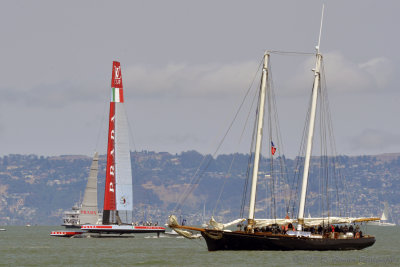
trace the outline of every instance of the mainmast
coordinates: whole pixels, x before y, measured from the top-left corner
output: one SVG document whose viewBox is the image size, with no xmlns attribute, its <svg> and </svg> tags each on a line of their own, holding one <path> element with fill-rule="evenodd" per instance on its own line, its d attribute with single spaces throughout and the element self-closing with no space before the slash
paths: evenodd
<svg viewBox="0 0 400 267">
<path fill-rule="evenodd" d="M 248 222 L 248 226 L 249 230 L 253 228 L 254 224 L 255 203 L 256 197 L 256 191 L 258 174 L 260 153 L 261 147 L 263 130 L 264 114 L 265 99 L 266 95 L 266 90 L 268 71 L 268 66 L 269 54 L 267 51 L 264 56 L 264 62 L 262 72 L 261 84 L 260 93 L 260 98 L 258 110 L 258 118 L 257 125 L 256 142 L 254 164 L 253 168 L 251 189 L 249 211 Z"/>
<path fill-rule="evenodd" d="M 306 152 L 304 165 L 302 185 L 301 192 L 299 208 L 298 219 L 298 230 L 301 231 L 303 227 L 304 223 L 304 216 L 305 202 L 307 187 L 309 173 L 309 169 L 311 154 L 312 150 L 316 111 L 318 95 L 318 91 L 320 84 L 320 71 L 322 56 L 319 52 L 320 43 L 322 27 L 324 9 L 323 5 L 318 44 L 316 47 L 316 65 L 314 70 L 314 81 L 312 95 L 311 111 L 310 112 L 308 133 L 307 142 Z"/>
</svg>

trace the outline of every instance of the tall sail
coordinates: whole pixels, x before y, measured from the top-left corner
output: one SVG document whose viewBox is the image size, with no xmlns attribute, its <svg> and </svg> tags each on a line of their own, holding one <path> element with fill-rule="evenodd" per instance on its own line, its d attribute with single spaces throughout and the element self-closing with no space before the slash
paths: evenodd
<svg viewBox="0 0 400 267">
<path fill-rule="evenodd" d="M 121 67 L 119 62 L 113 61 L 111 89 L 111 94 L 108 137 L 107 164 L 106 171 L 106 179 L 104 201 L 103 224 L 109 224 L 122 223 L 120 216 L 119 211 L 126 211 L 125 214 L 132 210 L 132 179 L 128 126 L 124 104 L 123 89 Z M 125 216 L 126 220 L 128 216 Z"/>
<path fill-rule="evenodd" d="M 155 233 L 159 234 L 165 232 L 165 228 L 157 225 L 132 225 L 133 196 L 132 185 L 132 176 L 130 150 L 128 130 L 128 123 L 124 106 L 123 85 L 122 80 L 121 67 L 119 62 L 114 61 L 112 70 L 111 93 L 109 121 L 107 158 L 103 218 L 102 225 L 89 224 L 87 225 L 82 225 L 81 229 L 89 233 L 108 234 L 117 234 L 119 235 L 133 233 Z"/>
<path fill-rule="evenodd" d="M 98 153 L 96 152 L 93 158 L 91 166 L 88 180 L 84 195 L 79 217 L 80 223 L 81 225 L 86 224 L 96 224 L 98 220 L 97 194 L 97 186 L 98 164 Z"/>
<path fill-rule="evenodd" d="M 380 219 L 381 221 L 385 221 L 388 220 L 388 205 L 387 201 L 384 205 L 384 210 Z"/>
</svg>

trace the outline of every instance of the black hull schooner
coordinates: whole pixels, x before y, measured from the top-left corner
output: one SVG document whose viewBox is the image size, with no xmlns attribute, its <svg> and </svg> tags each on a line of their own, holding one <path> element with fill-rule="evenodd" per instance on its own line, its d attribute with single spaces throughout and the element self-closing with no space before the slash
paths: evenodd
<svg viewBox="0 0 400 267">
<path fill-rule="evenodd" d="M 344 239 L 336 238 L 327 238 L 320 236 L 317 238 L 290 236 L 281 234 L 263 233 L 248 233 L 240 231 L 230 232 L 215 230 L 209 230 L 207 229 L 201 233 L 205 240 L 209 251 L 228 250 L 279 250 L 283 251 L 294 250 L 313 250 L 317 251 L 336 250 L 359 250 L 371 246 L 375 243 L 375 237 L 371 236 L 367 236 L 360 238 L 348 238 Z"/>
<path fill-rule="evenodd" d="M 343 209 L 340 200 L 341 195 L 338 189 L 338 177 L 340 164 L 335 160 L 336 156 L 335 141 L 333 140 L 332 129 L 327 93 L 324 89 L 323 73 L 322 56 L 319 52 L 322 24 L 321 18 L 320 34 L 316 48 L 316 62 L 314 71 L 314 81 L 311 92 L 310 105 L 307 113 L 298 163 L 294 170 L 295 178 L 292 183 L 292 189 L 283 176 L 278 176 L 276 170 L 287 172 L 286 167 L 282 165 L 274 167 L 274 157 L 280 161 L 284 161 L 284 152 L 280 149 L 278 158 L 275 154 L 277 150 L 272 139 L 278 140 L 278 147 L 283 147 L 279 145 L 280 135 L 278 127 L 272 80 L 270 72 L 269 57 L 271 52 L 265 52 L 264 57 L 253 134 L 252 133 L 251 151 L 247 170 L 239 219 L 226 224 L 218 223 L 212 217 L 208 228 L 201 228 L 179 225 L 175 216 L 171 215 L 169 219 L 169 226 L 183 236 L 190 238 L 191 231 L 199 231 L 206 241 L 209 251 L 226 250 L 313 250 L 317 251 L 336 250 L 359 250 L 371 246 L 375 243 L 375 237 L 367 235 L 363 236 L 358 224 L 378 220 L 379 218 L 346 217 L 342 215 L 349 214 L 347 210 Z M 305 211 L 308 182 L 312 167 L 321 169 L 317 175 L 318 179 L 311 184 L 315 189 L 319 187 L 321 200 L 319 213 L 323 216 L 305 218 Z M 256 200 L 258 177 L 264 175 L 265 187 L 272 191 L 265 199 L 271 199 L 270 218 L 262 219 L 256 219 Z M 313 146 L 314 132 L 316 121 L 320 122 L 320 162 L 313 165 L 311 161 Z M 265 141 L 271 145 L 269 153 L 269 171 L 260 171 L 260 165 L 262 146 Z M 285 188 L 289 188 L 289 200 L 274 197 L 279 193 L 276 187 L 280 182 Z M 286 217 L 282 218 L 277 217 L 276 208 L 276 201 L 281 201 L 286 203 Z M 268 140 L 263 140 L 264 114 L 268 106 Z M 246 219 L 243 214 L 247 195 L 247 186 L 250 186 L 247 223 L 243 223 Z M 223 230 L 235 224 L 239 230 L 235 231 Z M 297 196 L 299 204 L 297 211 L 293 208 Z M 336 195 L 330 194 L 333 184 L 336 189 Z M 332 149 L 332 157 L 328 153 L 328 149 Z M 335 201 L 336 209 L 332 208 Z M 189 195 L 193 189 L 187 191 Z M 300 182 L 300 173 L 303 174 Z M 335 182 L 331 181 L 336 177 Z M 293 206 L 290 212 L 290 205 Z M 318 110 L 319 116 L 316 116 Z"/>
</svg>

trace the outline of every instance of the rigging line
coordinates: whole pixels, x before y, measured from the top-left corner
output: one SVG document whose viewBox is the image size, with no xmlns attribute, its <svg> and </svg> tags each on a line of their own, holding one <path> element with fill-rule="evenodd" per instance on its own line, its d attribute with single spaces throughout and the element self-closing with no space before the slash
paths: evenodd
<svg viewBox="0 0 400 267">
<path fill-rule="evenodd" d="M 229 127 L 224 136 L 220 142 L 215 152 L 214 153 L 212 159 L 216 155 L 230 130 L 238 115 L 251 89 L 256 77 L 258 72 L 259 72 L 262 62 L 262 60 L 259 65 L 258 69 L 245 95 Z M 196 176 L 199 171 L 202 164 L 206 157 L 206 154 L 203 158 L 203 160 L 196 172 L 193 176 L 189 185 L 188 190 L 189 188 L 190 189 L 189 192 L 185 191 L 185 195 L 186 194 L 183 200 L 184 202 L 188 196 L 193 191 L 195 187 L 191 189 L 190 188 L 190 185 Z M 207 164 L 205 170 L 204 168 L 203 173 L 208 167 L 211 162 L 211 158 L 210 160 Z M 201 174 L 196 180 L 196 181 L 200 179 L 201 178 Z M 181 200 L 178 204 L 180 205 L 181 204 Z"/>
<path fill-rule="evenodd" d="M 272 51 L 267 51 L 272 54 L 285 55 L 315 55 L 315 52 L 306 52 L 290 51 L 286 51 L 274 50 L 270 50 Z"/>
<path fill-rule="evenodd" d="M 319 189 L 320 197 L 319 195 L 321 206 L 321 214 L 323 215 L 325 210 L 324 208 L 325 206 L 324 195 L 326 195 L 324 190 L 325 186 L 325 182 L 326 182 L 322 173 L 323 165 L 323 161 L 322 144 L 320 147 L 320 161 L 319 176 L 317 176 L 321 179 L 318 179 L 320 187 Z M 321 135 L 322 129 L 322 121 L 321 123 L 322 112 L 319 113 L 320 117 L 320 125 L 319 123 L 320 129 L 320 142 L 323 143 L 322 140 L 322 133 Z"/>
<path fill-rule="evenodd" d="M 324 141 L 325 129 L 324 123 L 323 104 L 323 99 L 321 89 L 321 87 L 318 87 L 319 95 L 319 106 L 320 112 L 319 112 L 320 140 L 320 160 L 319 177 L 318 181 L 322 181 L 323 187 L 322 186 L 322 191 L 320 191 L 321 199 L 322 203 L 324 203 L 324 195 L 326 199 L 326 205 L 328 213 L 329 213 L 328 192 L 328 184 L 329 182 L 328 177 L 326 173 L 326 167 L 327 169 L 326 163 L 324 146 L 326 146 L 326 142 Z M 324 213 L 324 208 L 323 211 Z"/>
<path fill-rule="evenodd" d="M 186 199 L 188 194 L 190 193 L 187 193 L 192 185 L 193 186 L 195 179 L 195 178 L 197 174 L 200 170 L 201 167 L 205 161 L 208 155 L 206 154 L 204 155 L 203 155 L 202 159 L 198 167 L 193 175 L 190 179 L 190 181 L 180 198 L 178 202 L 173 210 L 174 211 L 176 211 L 180 209 L 182 204 L 184 200 L 182 199 L 184 195 L 185 196 L 187 196 L 184 199 Z"/>
<path fill-rule="evenodd" d="M 243 218 L 245 205 L 247 197 L 248 183 L 249 185 L 250 178 L 250 174 L 254 156 L 255 142 L 256 132 L 257 118 L 258 114 L 256 108 L 256 117 L 253 123 L 253 130 L 252 137 L 249 154 L 248 162 L 246 171 L 246 175 L 245 184 L 243 188 L 241 205 L 240 214 L 240 218 Z M 256 91 L 257 101 L 257 108 L 259 105 L 260 99 L 259 95 L 261 91 Z M 260 81 L 259 86 L 261 82 L 262 81 Z"/>
<path fill-rule="evenodd" d="M 328 191 L 331 181 L 330 174 L 330 162 L 328 156 L 328 147 L 327 132 L 329 131 L 328 127 L 329 121 L 328 115 L 327 98 L 326 90 L 323 90 L 323 87 L 321 83 L 320 89 L 321 95 L 320 93 L 321 99 L 320 98 L 321 130 L 321 138 L 323 138 L 321 142 L 321 149 L 324 149 L 324 155 L 323 153 L 324 160 L 323 171 L 324 171 L 326 186 L 326 204 L 328 213 L 329 215 L 332 207 L 332 203 L 331 205 L 330 200 L 329 191 Z M 320 80 L 322 79 L 320 73 Z"/>
<path fill-rule="evenodd" d="M 295 199 L 297 199 L 298 195 L 298 191 L 299 183 L 301 172 L 302 165 L 301 160 L 302 162 L 302 156 L 304 155 L 305 145 L 306 132 L 308 124 L 310 109 L 310 104 L 312 99 L 310 95 L 308 109 L 306 114 L 305 121 L 303 129 L 302 136 L 296 160 L 293 176 L 292 185 L 290 191 L 290 195 L 289 202 L 287 209 L 288 213 L 289 212 L 291 204 L 290 203 L 292 203 L 292 219 L 294 216 L 295 203 Z M 292 188 L 294 188 L 296 183 L 296 188 L 294 192 L 293 192 Z"/>
<path fill-rule="evenodd" d="M 327 156 L 330 160 L 328 163 L 329 172 L 330 178 L 330 184 L 335 183 L 336 185 L 336 199 L 338 202 L 338 196 L 337 177 L 335 173 L 336 168 L 334 164 L 336 156 L 334 153 L 333 145 L 332 140 L 333 133 L 332 130 L 332 123 L 330 115 L 330 111 L 328 93 L 326 86 L 324 86 L 323 94 L 324 98 L 325 113 L 326 121 L 327 140 L 327 144 L 329 144 L 329 148 L 327 145 L 327 149 L 329 149 L 332 154 L 330 158 Z M 338 213 L 338 208 L 339 206 L 337 201 L 336 203 L 336 215 L 341 215 L 339 214 Z M 332 204 L 334 199 L 334 195 L 332 192 L 332 202 L 331 200 Z M 333 210 L 333 205 L 332 208 Z"/>
<path fill-rule="evenodd" d="M 135 140 L 133 135 L 133 131 L 129 120 L 127 119 L 127 122 L 130 134 L 130 138 L 131 138 L 134 150 L 135 151 L 137 151 L 137 146 L 136 148 Z M 127 118 L 128 118 L 126 109 L 124 109 L 125 114 L 126 118 Z"/>
<path fill-rule="evenodd" d="M 328 212 L 328 216 L 330 214 L 331 206 L 331 204 L 329 200 L 329 184 L 330 180 L 329 171 L 329 163 L 327 157 L 327 150 L 326 129 L 325 108 L 324 103 L 324 99 L 322 90 L 321 85 L 320 85 L 318 89 L 320 93 L 319 92 L 320 99 L 319 97 L 320 119 L 320 143 L 321 154 L 320 158 L 321 162 L 320 173 L 321 177 L 325 182 L 325 191 L 322 196 L 322 198 L 325 194 L 326 200 L 326 208 Z M 321 81 L 321 74 L 320 76 L 319 75 Z"/>
<path fill-rule="evenodd" d="M 106 118 L 107 107 L 107 103 L 110 103 L 106 101 L 105 101 L 103 105 L 103 114 L 101 118 L 101 121 L 99 127 L 98 134 L 97 134 L 95 150 L 98 151 L 99 142 L 101 133 L 105 131 L 102 131 L 104 122 L 105 122 Z"/>
<path fill-rule="evenodd" d="M 272 147 L 269 152 L 270 159 L 269 164 L 270 162 L 270 178 L 269 180 L 267 175 L 263 177 L 266 178 L 266 193 L 268 190 L 268 186 L 270 190 L 270 199 L 271 203 L 270 206 L 271 218 L 275 218 L 273 211 L 273 205 L 274 191 L 273 187 L 274 175 L 272 152 Z M 271 92 L 270 83 L 268 82 L 267 92 L 268 108 L 268 138 L 268 146 L 272 146 L 272 132 L 271 111 Z M 265 197 L 267 203 L 268 196 L 267 193 Z M 268 76 L 267 79 L 269 81 Z"/>
<path fill-rule="evenodd" d="M 224 190 L 225 185 L 230 175 L 231 170 L 233 165 L 233 163 L 237 155 L 238 154 L 234 154 L 233 158 L 230 165 L 229 170 L 225 178 L 222 186 L 218 197 L 216 203 L 212 212 L 212 216 L 214 216 L 216 210 L 219 203 L 221 197 Z"/>
<path fill-rule="evenodd" d="M 292 202 L 293 200 L 292 212 L 292 216 L 294 216 L 295 203 L 295 199 L 298 199 L 299 187 L 304 169 L 304 164 L 306 145 L 307 134 L 307 130 L 309 125 L 311 109 L 312 95 L 311 93 L 309 97 L 308 107 L 305 119 L 302 136 L 299 149 L 299 153 L 297 158 L 295 171 L 298 170 L 294 174 L 293 184 L 292 189 L 294 186 L 295 181 L 296 183 L 296 187 L 295 194 L 293 198 L 291 197 Z M 313 88 L 313 85 L 310 87 Z"/>
<path fill-rule="evenodd" d="M 253 85 L 259 71 L 263 63 L 263 59 L 261 59 L 259 64 L 258 69 L 252 80 L 252 81 L 246 92 L 244 97 L 235 115 L 228 128 L 223 137 L 212 156 L 212 160 L 214 157 L 218 152 L 224 141 L 226 137 L 233 125 L 239 113 L 242 108 L 247 97 Z M 184 196 L 179 203 L 178 203 L 176 208 L 181 207 L 183 203 L 192 192 L 195 188 L 197 186 L 192 186 L 193 188 L 189 190 L 190 191 L 186 194 Z M 195 173 L 191 179 L 193 181 L 199 171 L 202 164 L 200 164 L 200 165 Z M 203 173 L 207 168 L 211 162 L 211 159 L 210 159 Z M 200 180 L 201 176 L 199 176 L 195 181 Z M 204 155 L 202 163 L 206 157 L 206 155 Z M 192 184 L 192 182 L 188 185 Z"/>
<path fill-rule="evenodd" d="M 198 239 L 195 239 L 193 240 L 195 244 L 196 244 L 202 248 L 205 249 L 203 248 L 207 248 L 206 243 L 205 245 L 205 241 L 204 243 L 202 239 L 201 241 L 199 237 Z"/>
<path fill-rule="evenodd" d="M 241 205 L 239 218 L 243 218 L 244 213 L 244 209 L 246 200 L 248 185 L 250 176 L 250 172 L 253 155 L 253 151 L 252 148 L 254 145 L 254 135 L 252 138 L 251 147 L 249 155 L 248 162 L 247 166 L 246 173 L 245 183 L 243 188 Z"/>
<path fill-rule="evenodd" d="M 309 109 L 309 111 L 307 115 L 307 121 L 306 123 L 308 129 L 310 121 L 311 120 L 311 116 L 310 115 L 311 111 L 312 93 L 311 95 Z M 306 179 L 310 180 L 310 174 L 312 171 L 312 167 L 311 160 L 312 162 L 312 157 L 310 157 L 309 160 L 310 161 L 309 164 L 310 167 L 307 174 L 307 178 Z M 304 142 L 303 153 L 306 153 L 304 152 L 306 148 L 306 147 L 308 144 L 308 134 L 307 137 L 305 135 L 304 137 L 305 139 L 302 141 Z M 308 182 L 306 188 L 306 192 L 308 192 L 311 186 L 310 182 Z M 308 205 L 307 204 L 307 200 L 308 200 L 310 196 L 307 196 L 307 193 L 306 196 L 304 206 Z M 314 88 L 315 81 L 313 84 L 312 88 Z M 320 90 L 320 89 L 319 85 L 318 88 L 315 90 Z M 310 90 L 313 91 L 313 90 L 314 89 Z M 305 164 L 305 163 L 306 162 L 302 163 Z M 302 181 L 299 182 L 302 183 Z M 311 142 L 313 142 L 312 140 Z M 304 168 L 304 166 L 302 167 Z M 303 170 L 304 173 L 304 169 Z M 304 157 L 305 159 L 305 156 Z M 304 177 L 303 178 L 304 180 Z"/>
<path fill-rule="evenodd" d="M 260 145 L 260 151 L 263 151 L 263 142 L 261 142 Z M 254 201 L 256 207 L 257 199 L 257 193 L 255 197 L 255 203 Z M 263 157 L 262 156 L 260 153 L 259 157 L 261 157 L 260 161 L 258 162 L 261 162 Z M 256 120 L 257 122 L 258 120 L 258 116 Z M 254 169 L 254 164 L 253 167 Z M 260 164 L 259 165 L 260 167 Z"/>
<path fill-rule="evenodd" d="M 333 211 L 333 203 L 331 203 L 331 199 L 328 190 L 332 182 L 333 177 L 332 176 L 328 154 L 328 142 L 329 126 L 328 128 L 329 122 L 328 114 L 327 97 L 326 90 L 322 90 L 322 84 L 321 86 L 321 105 L 323 105 L 323 108 L 321 113 L 321 115 L 323 111 L 324 126 L 325 152 L 326 170 L 325 172 L 326 176 L 327 190 L 326 188 L 327 206 L 328 214 L 331 214 L 331 211 Z"/>
<path fill-rule="evenodd" d="M 326 90 L 322 91 L 322 85 L 321 88 L 321 102 L 322 108 L 321 106 L 321 111 L 323 122 L 323 128 L 324 134 L 323 136 L 325 144 L 324 147 L 324 151 L 325 171 L 327 188 L 326 190 L 328 214 L 331 214 L 332 209 L 333 209 L 332 205 L 330 198 L 329 192 L 328 190 L 332 181 L 330 170 L 328 154 L 328 149 L 327 130 L 327 122 L 328 124 L 327 117 L 326 118 L 327 114 L 326 108 L 327 110 L 326 104 L 325 91 Z"/>
<path fill-rule="evenodd" d="M 336 190 L 336 197 L 337 205 L 338 209 L 341 206 L 340 203 L 339 185 L 338 184 L 339 180 L 341 177 L 340 169 L 337 168 L 338 162 L 338 158 L 336 150 L 334 134 L 333 133 L 333 128 L 332 121 L 330 113 L 329 102 L 328 97 L 326 106 L 327 104 L 328 111 L 327 109 L 328 123 L 329 131 L 330 135 L 329 135 L 332 153 L 333 153 L 333 174 Z"/>
<path fill-rule="evenodd" d="M 249 121 L 250 115 L 251 115 L 253 106 L 257 96 L 257 91 L 256 91 L 253 97 L 253 99 L 246 118 L 243 129 L 242 130 L 237 147 L 238 148 L 241 143 L 246 129 L 247 129 L 247 125 Z M 216 210 L 223 192 L 227 179 L 225 179 L 218 198 L 213 210 L 212 214 L 214 217 L 214 214 Z M 228 178 L 231 173 L 232 167 L 237 155 L 238 154 L 234 154 L 234 155 L 227 173 L 227 177 L 225 178 Z"/>
<path fill-rule="evenodd" d="M 211 163 L 211 161 L 215 156 L 219 150 L 223 143 L 226 137 L 234 123 L 250 91 L 254 82 L 258 72 L 259 72 L 262 63 L 261 61 L 257 72 L 253 79 L 251 84 L 246 93 L 245 96 L 242 101 L 239 108 L 236 113 L 233 120 L 232 121 L 228 128 L 228 129 L 220 142 L 216 150 L 212 156 L 212 158 L 210 158 L 206 166 L 203 170 L 201 174 L 195 179 L 196 182 L 199 181 L 202 175 Z M 189 191 L 185 197 L 184 197 L 183 201 L 185 201 L 187 197 L 191 194 L 196 187 L 197 186 L 193 186 Z M 198 172 L 200 169 L 201 164 L 198 169 Z M 194 178 L 197 173 L 197 171 L 194 176 Z"/>
<path fill-rule="evenodd" d="M 321 182 L 324 185 L 326 181 L 324 175 L 322 174 L 323 170 L 323 163 L 324 165 L 323 158 L 322 145 L 321 145 L 320 146 L 320 155 L 319 159 L 320 163 L 320 167 L 318 169 L 317 180 Z M 320 143 L 322 144 L 323 143 L 322 138 L 322 123 L 321 119 L 322 115 L 322 111 L 318 113 L 319 117 L 319 131 Z M 325 186 L 323 186 L 322 186 L 319 197 L 320 197 L 322 202 L 323 204 L 325 199 L 324 197 L 326 192 L 324 190 Z M 321 109 L 320 102 L 321 101 L 320 94 L 320 87 L 317 88 L 317 89 L 319 93 L 318 94 L 319 98 L 317 99 L 318 103 L 317 104 L 319 108 L 320 109 Z"/>
<path fill-rule="evenodd" d="M 272 102 L 274 110 L 274 119 L 276 124 L 276 128 L 275 128 L 277 139 L 278 137 L 279 157 L 280 175 L 283 181 L 287 184 L 286 191 L 282 190 L 286 196 L 285 198 L 284 196 L 285 208 L 288 204 L 288 198 L 290 194 L 291 193 L 287 191 L 291 189 L 289 188 L 288 187 L 290 183 L 289 184 L 288 174 L 287 176 L 288 171 L 284 155 L 284 148 L 282 140 L 282 136 L 280 130 L 279 116 L 278 115 L 276 100 L 274 86 L 274 84 L 272 76 L 272 67 L 269 72 L 271 77 L 270 79 L 271 85 Z"/>
<path fill-rule="evenodd" d="M 331 148 L 333 159 L 334 176 L 337 195 L 337 206 L 340 206 L 340 200 L 339 191 L 338 180 L 341 179 L 342 175 L 341 174 L 340 169 L 336 168 L 337 164 L 340 164 L 338 156 L 337 157 L 336 145 L 333 128 L 332 117 L 331 115 L 327 88 L 323 60 L 322 63 L 322 73 L 324 85 L 325 90 L 324 90 L 326 102 L 326 108 L 328 123 L 328 130 Z M 347 187 L 345 187 L 345 190 L 347 190 Z M 347 206 L 346 204 L 345 207 Z"/>
<path fill-rule="evenodd" d="M 276 209 L 275 188 L 275 182 L 274 167 L 272 151 L 272 147 L 269 151 L 270 159 L 270 170 L 271 174 L 270 176 L 271 180 L 271 184 L 270 188 L 271 192 L 271 217 L 273 217 L 276 221 Z M 273 89 L 271 85 L 271 82 L 269 82 L 268 85 L 267 95 L 268 99 L 268 118 L 269 136 L 269 140 L 268 145 L 271 146 L 272 144 L 272 112 L 273 92 L 272 94 Z M 268 69 L 270 70 L 270 65 Z M 270 78 L 267 80 L 270 81 Z M 269 76 L 269 71 L 268 74 Z"/>
</svg>

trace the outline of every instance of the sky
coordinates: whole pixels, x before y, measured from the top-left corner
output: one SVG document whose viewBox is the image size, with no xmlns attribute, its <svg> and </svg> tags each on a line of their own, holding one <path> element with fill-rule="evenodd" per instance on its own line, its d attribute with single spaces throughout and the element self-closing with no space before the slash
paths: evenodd
<svg viewBox="0 0 400 267">
<path fill-rule="evenodd" d="M 15 154 L 61 155 L 72 154 L 91 155 L 95 150 L 105 155 L 112 60 L 121 61 L 126 109 L 131 130 L 132 150 L 146 150 L 175 153 L 194 149 L 202 153 L 213 153 L 229 125 L 257 71 L 265 50 L 296 51 L 314 53 L 318 41 L 322 4 L 325 8 L 320 50 L 324 57 L 324 66 L 338 154 L 351 155 L 364 155 L 400 152 L 400 92 L 397 79 L 400 75 L 400 39 L 397 28 L 400 23 L 400 1 L 337 0 L 281 1 L 183 1 L 135 1 L 2 1 L 0 11 L 1 56 L 0 73 L 0 155 Z M 281 129 L 286 154 L 292 157 L 297 155 L 313 78 L 311 70 L 315 64 L 313 56 L 287 56 L 271 55 L 271 61 Z M 238 137 L 228 138 L 218 153 L 248 152 L 248 142 L 238 143 Z M 232 136 L 240 134 L 244 115 L 232 131 Z"/>
</svg>

